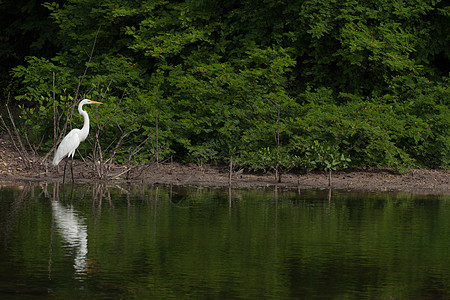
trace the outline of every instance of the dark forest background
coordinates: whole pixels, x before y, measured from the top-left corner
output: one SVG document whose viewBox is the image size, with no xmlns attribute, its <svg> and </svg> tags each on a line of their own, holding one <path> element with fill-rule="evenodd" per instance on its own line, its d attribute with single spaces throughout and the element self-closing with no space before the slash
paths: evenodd
<svg viewBox="0 0 450 300">
<path fill-rule="evenodd" d="M 448 168 L 450 156 L 449 74 L 450 70 L 450 7 L 448 1 L 414 0 L 394 1 L 372 0 L 332 1 L 227 0 L 155 1 L 77 0 L 52 2 L 16 0 L 0 2 L 0 62 L 1 114 L 6 118 L 6 103 L 12 112 L 19 134 L 42 153 L 48 153 L 70 127 L 81 127 L 82 121 L 76 111 L 68 126 L 64 126 L 78 101 L 84 98 L 105 102 L 103 106 L 86 108 L 91 117 L 90 142 L 80 145 L 80 153 L 92 158 L 92 147 L 101 152 L 100 159 L 111 159 L 118 163 L 147 163 L 172 158 L 183 162 L 208 163 L 228 163 L 231 157 L 236 165 L 256 170 L 272 168 L 279 172 L 294 168 L 303 172 L 315 169 L 333 170 L 349 167 L 391 167 L 401 171 L 413 167 Z"/>
</svg>

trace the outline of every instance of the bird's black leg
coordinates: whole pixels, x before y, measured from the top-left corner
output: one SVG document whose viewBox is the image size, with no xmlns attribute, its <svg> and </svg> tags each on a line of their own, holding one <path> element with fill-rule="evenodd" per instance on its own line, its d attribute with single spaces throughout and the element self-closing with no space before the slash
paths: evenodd
<svg viewBox="0 0 450 300">
<path fill-rule="evenodd" d="M 72 155 L 71 164 L 71 171 L 72 181 L 72 185 L 74 183 L 73 170 L 73 157 Z"/>
<path fill-rule="evenodd" d="M 63 186 L 65 182 L 65 175 L 67 163 L 69 158 L 66 158 L 66 161 L 64 167 L 63 180 L 62 184 L 63 182 Z"/>
</svg>

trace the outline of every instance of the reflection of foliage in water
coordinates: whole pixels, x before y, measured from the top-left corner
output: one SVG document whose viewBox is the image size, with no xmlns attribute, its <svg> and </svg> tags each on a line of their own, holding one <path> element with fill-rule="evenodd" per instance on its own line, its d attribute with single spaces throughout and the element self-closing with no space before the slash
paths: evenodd
<svg viewBox="0 0 450 300">
<path fill-rule="evenodd" d="M 442 287 L 448 286 L 450 255 L 446 250 L 450 245 L 450 214 L 448 197 L 430 197 L 407 194 L 381 194 L 333 192 L 332 200 L 328 202 L 328 191 L 290 191 L 266 189 L 254 190 L 232 190 L 230 208 L 226 189 L 199 189 L 187 187 L 117 186 L 102 186 L 101 194 L 96 186 L 75 185 L 71 199 L 60 200 L 63 205 L 71 204 L 84 219 L 89 239 L 87 288 L 91 294 L 102 293 L 112 296 L 135 297 L 181 297 L 185 295 L 216 298 L 239 296 L 244 298 L 279 297 L 292 295 L 310 298 L 319 295 L 326 298 L 346 297 L 353 298 L 411 298 L 430 295 L 428 290 L 440 285 L 440 297 L 450 297 L 450 290 Z M 45 194 L 38 187 L 29 188 L 15 216 L 16 220 L 8 247 L 23 258 L 18 264 L 27 276 L 36 271 L 36 260 L 45 266 L 48 260 L 49 231 L 51 227 L 51 204 L 45 195 L 53 195 L 54 186 L 49 186 Z M 20 191 L 14 190 L 1 195 L 7 199 L 6 211 L 10 211 Z M 55 239 L 53 245 L 53 265 L 64 259 Z M 51 278 L 56 282 L 70 279 L 54 271 Z M 111 286 L 111 291 L 96 291 L 96 285 Z M 93 194 L 103 195 L 102 199 L 92 199 Z M 13 262 L 1 260 L 0 267 Z M 6 255 L 2 246 L 1 257 Z M 1 212 L 3 218 L 8 214 Z"/>
</svg>

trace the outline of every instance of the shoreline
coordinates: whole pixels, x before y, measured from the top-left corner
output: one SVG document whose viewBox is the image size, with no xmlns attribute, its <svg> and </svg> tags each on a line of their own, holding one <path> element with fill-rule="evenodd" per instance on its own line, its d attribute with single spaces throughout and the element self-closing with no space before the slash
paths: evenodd
<svg viewBox="0 0 450 300">
<path fill-rule="evenodd" d="M 209 187 L 214 188 L 229 186 L 229 177 L 228 166 L 184 164 L 173 162 L 135 166 L 130 169 L 122 165 L 110 165 L 106 175 L 102 180 L 95 173 L 93 163 L 75 159 L 74 164 L 74 181 L 79 184 L 94 183 L 167 185 Z M 418 194 L 443 195 L 450 195 L 450 170 L 411 169 L 408 173 L 400 174 L 395 173 L 389 168 L 360 168 L 351 170 L 344 170 L 332 173 L 332 190 L 379 192 L 404 192 Z M 53 183 L 62 182 L 63 168 L 62 164 L 56 168 L 49 163 L 46 167 L 41 163 L 30 163 L 30 168 L 25 167 L 24 160 L 9 142 L 0 137 L 0 185 L 15 185 L 26 182 L 37 183 Z M 304 175 L 289 173 L 283 174 L 281 183 L 277 183 L 272 173 L 248 173 L 240 170 L 233 173 L 231 187 L 247 189 L 268 187 L 275 186 L 287 189 L 329 189 L 327 175 L 322 171 L 314 171 Z M 66 183 L 71 183 L 70 170 L 66 175 Z M 41 161 L 39 157 L 33 161 Z"/>
<path fill-rule="evenodd" d="M 215 188 L 229 187 L 229 173 L 223 168 L 207 165 L 202 167 L 175 163 L 141 166 L 132 171 L 128 179 L 124 175 L 125 166 L 115 166 L 107 178 L 99 179 L 91 170 L 93 165 L 84 162 L 74 161 L 74 180 L 76 184 L 84 184 L 93 183 L 167 185 L 184 186 L 193 186 Z M 403 192 L 428 195 L 450 195 L 450 171 L 442 170 L 412 169 L 408 172 L 403 174 L 395 174 L 390 169 L 372 168 L 373 169 L 346 170 L 333 173 L 331 189 L 347 191 L 384 192 Z M 272 173 L 260 174 L 240 172 L 233 173 L 231 187 L 246 189 L 270 187 L 278 187 L 286 189 L 314 189 L 329 190 L 328 178 L 325 172 L 314 171 L 301 176 L 291 173 L 283 174 L 281 183 L 277 183 Z M 0 185 L 17 185 L 17 183 L 53 183 L 62 182 L 62 170 L 59 174 L 56 169 L 51 169 L 37 175 L 27 170 L 22 169 L 9 172 L 0 172 Z M 71 177 L 70 172 L 66 172 L 66 183 L 71 184 Z"/>
</svg>

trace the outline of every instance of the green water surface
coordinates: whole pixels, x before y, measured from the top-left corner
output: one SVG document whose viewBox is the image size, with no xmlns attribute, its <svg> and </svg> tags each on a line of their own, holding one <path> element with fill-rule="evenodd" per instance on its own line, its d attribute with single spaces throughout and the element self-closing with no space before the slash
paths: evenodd
<svg viewBox="0 0 450 300">
<path fill-rule="evenodd" d="M 44 298 L 65 299 L 300 299 L 450 299 L 450 200 L 448 196 L 430 196 L 394 193 L 359 193 L 332 191 L 330 199 L 329 191 L 285 191 L 273 188 L 253 190 L 205 189 L 188 187 L 111 186 L 97 185 L 30 185 L 0 188 L 0 299 Z"/>
</svg>

